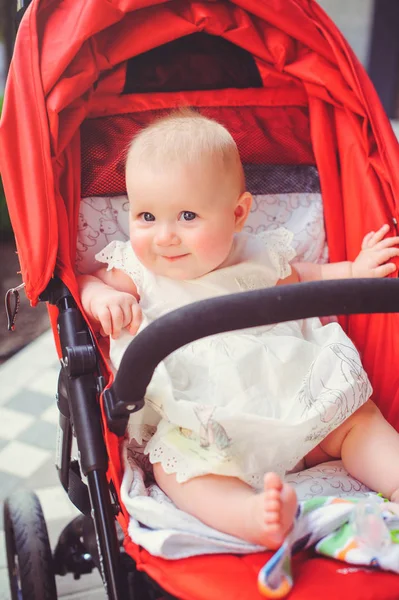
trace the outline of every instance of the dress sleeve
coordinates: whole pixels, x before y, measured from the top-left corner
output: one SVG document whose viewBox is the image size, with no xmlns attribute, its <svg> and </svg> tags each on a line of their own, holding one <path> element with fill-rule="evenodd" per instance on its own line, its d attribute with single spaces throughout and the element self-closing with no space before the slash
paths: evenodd
<svg viewBox="0 0 399 600">
<path fill-rule="evenodd" d="M 269 260 L 272 266 L 276 271 L 278 279 L 283 279 L 289 276 L 292 272 L 290 262 L 296 257 L 296 252 L 292 246 L 292 243 L 294 236 L 292 232 L 282 227 L 277 229 L 264 231 L 256 235 L 261 241 L 268 255 Z"/>
<path fill-rule="evenodd" d="M 139 290 L 143 282 L 143 268 L 141 264 L 134 253 L 129 241 L 125 242 L 117 241 L 113 241 L 105 247 L 105 248 L 95 255 L 95 259 L 99 262 L 107 264 L 107 272 L 114 268 L 122 271 L 131 277 Z"/>
</svg>

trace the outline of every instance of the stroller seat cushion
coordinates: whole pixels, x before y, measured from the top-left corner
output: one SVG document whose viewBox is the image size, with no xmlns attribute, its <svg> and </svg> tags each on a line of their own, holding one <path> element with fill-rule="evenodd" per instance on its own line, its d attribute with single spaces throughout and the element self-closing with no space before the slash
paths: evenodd
<svg viewBox="0 0 399 600">
<path fill-rule="evenodd" d="M 283 226 L 294 234 L 293 245 L 299 261 L 328 262 L 328 252 L 324 223 L 323 206 L 317 172 L 314 166 L 268 165 L 246 165 L 245 170 L 248 190 L 253 194 L 253 205 L 244 230 L 256 234 Z M 94 256 L 112 241 L 126 241 L 129 237 L 129 203 L 126 195 L 116 196 L 88 197 L 82 199 L 79 212 L 78 235 L 76 258 L 76 270 L 80 273 L 89 273 L 98 268 Z"/>
</svg>

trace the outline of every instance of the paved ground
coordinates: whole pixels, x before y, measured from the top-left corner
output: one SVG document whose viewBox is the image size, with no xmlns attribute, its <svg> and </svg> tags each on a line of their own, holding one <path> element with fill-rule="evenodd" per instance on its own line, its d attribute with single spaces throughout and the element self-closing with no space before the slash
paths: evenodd
<svg viewBox="0 0 399 600">
<path fill-rule="evenodd" d="M 0 504 L 12 490 L 22 487 L 27 487 L 36 491 L 41 501 L 46 519 L 53 548 L 62 529 L 78 512 L 70 502 L 59 482 L 54 463 L 54 453 L 58 415 L 55 398 L 59 368 L 52 335 L 49 331 L 43 335 L 0 367 Z M 99 574 L 96 572 L 75 582 L 71 575 L 64 577 L 57 577 L 57 588 L 59 598 L 94 600 L 102 600 L 106 597 Z M 2 510 L 1 506 L 0 521 L 0 600 L 10 600 L 7 577 Z"/>
</svg>

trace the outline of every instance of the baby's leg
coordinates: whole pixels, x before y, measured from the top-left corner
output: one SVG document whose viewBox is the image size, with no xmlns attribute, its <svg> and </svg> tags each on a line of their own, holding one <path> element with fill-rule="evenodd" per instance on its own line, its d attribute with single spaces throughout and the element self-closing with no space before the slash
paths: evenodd
<svg viewBox="0 0 399 600">
<path fill-rule="evenodd" d="M 274 473 L 268 473 L 264 480 L 264 492 L 256 493 L 252 488 L 237 478 L 213 475 L 208 475 L 194 478 L 184 483 L 178 483 L 174 474 L 166 474 L 158 462 L 154 467 L 154 473 L 156 481 L 163 491 L 170 497 L 177 507 L 193 515 L 210 527 L 252 543 L 262 545 L 270 549 L 279 547 L 293 523 L 297 506 L 297 501 L 295 493 L 291 486 L 282 483 L 281 479 Z"/>
<path fill-rule="evenodd" d="M 384 418 L 379 410 L 373 402 L 369 400 L 326 438 L 320 445 L 321 449 L 331 457 L 341 457 L 346 470 L 353 476 L 369 487 L 395 502 L 399 502 L 399 435 L 395 430 Z"/>
</svg>

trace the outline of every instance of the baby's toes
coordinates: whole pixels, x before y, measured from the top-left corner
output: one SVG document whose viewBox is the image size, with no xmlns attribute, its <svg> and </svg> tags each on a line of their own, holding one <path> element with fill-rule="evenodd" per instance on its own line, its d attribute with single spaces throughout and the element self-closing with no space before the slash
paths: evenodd
<svg viewBox="0 0 399 600">
<path fill-rule="evenodd" d="M 279 511 L 274 512 L 266 511 L 264 517 L 264 522 L 267 526 L 272 525 L 280 526 L 281 524 L 281 512 Z"/>
<path fill-rule="evenodd" d="M 281 498 L 281 490 L 273 489 L 269 489 L 265 491 L 265 501 L 271 502 L 275 501 L 279 501 Z"/>
<path fill-rule="evenodd" d="M 272 472 L 268 472 L 264 477 L 264 491 L 267 493 L 272 491 L 273 490 L 281 491 L 283 484 L 281 479 L 277 474 Z"/>
<path fill-rule="evenodd" d="M 281 511 L 281 501 L 279 500 L 270 500 L 266 498 L 265 501 L 265 509 L 270 512 L 272 513 Z"/>
<path fill-rule="evenodd" d="M 279 524 L 281 520 L 281 499 L 272 499 L 265 497 L 265 501 L 264 508 L 265 509 L 264 516 L 264 520 L 265 524 Z"/>
</svg>

